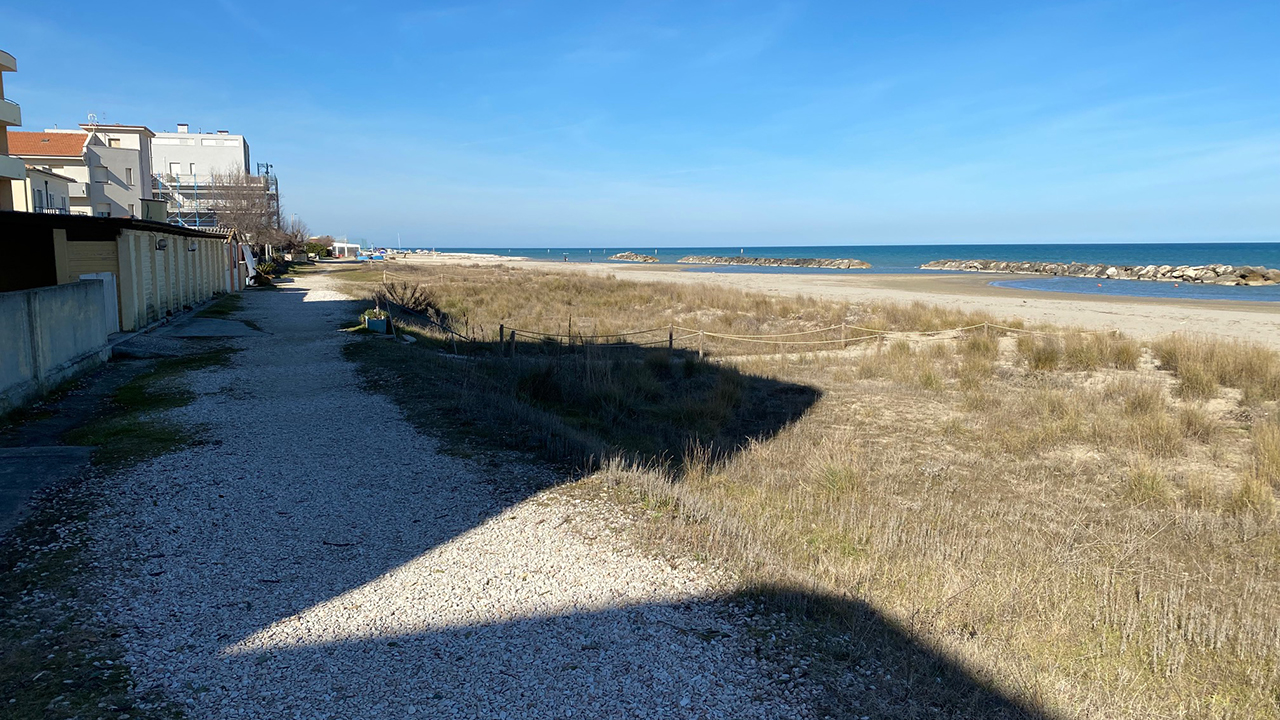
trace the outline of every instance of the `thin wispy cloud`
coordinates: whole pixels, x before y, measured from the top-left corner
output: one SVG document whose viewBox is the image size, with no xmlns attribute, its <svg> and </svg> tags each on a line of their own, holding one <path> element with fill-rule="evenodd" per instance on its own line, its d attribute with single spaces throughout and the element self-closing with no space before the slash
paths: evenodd
<svg viewBox="0 0 1280 720">
<path fill-rule="evenodd" d="M 282 40 L 281 33 L 272 33 L 262 24 L 236 3 L 231 0 L 218 0 L 219 4 L 234 21 L 244 29 L 261 39 L 268 40 Z"/>
<path fill-rule="evenodd" d="M 1273 41 L 1280 5 L 1228 2 L 1212 8 L 1141 1 L 974 6 L 742 0 L 730 3 L 546 4 L 524 0 L 318 7 L 312 12 L 235 0 L 219 0 L 211 22 L 225 29 L 216 52 L 190 54 L 183 75 L 204 78 L 201 94 L 184 98 L 137 78 L 156 68 L 154 58 L 130 51 L 172 31 L 168 19 L 141 12 L 132 23 L 87 27 L 50 25 L 39 7 L 14 6 L 5 18 L 17 31 L 5 39 L 21 70 L 5 79 L 7 92 L 22 104 L 26 127 L 71 127 L 91 111 L 107 113 L 112 121 L 232 129 L 249 137 L 254 159 L 271 161 L 280 175 L 283 201 L 318 230 L 379 238 L 379 233 L 450 235 L 467 242 L 592 242 L 657 233 L 692 242 L 773 232 L 790 242 L 858 239 L 866 232 L 883 242 L 1023 236 L 1049 226 L 1060 236 L 1100 237 L 1118 225 L 1156 239 L 1175 231 L 1184 237 L 1242 237 L 1266 227 L 1280 237 L 1280 216 L 1261 199 L 1277 194 L 1280 158 L 1280 49 Z M 363 175 L 383 179 L 370 188 L 350 180 Z"/>
</svg>

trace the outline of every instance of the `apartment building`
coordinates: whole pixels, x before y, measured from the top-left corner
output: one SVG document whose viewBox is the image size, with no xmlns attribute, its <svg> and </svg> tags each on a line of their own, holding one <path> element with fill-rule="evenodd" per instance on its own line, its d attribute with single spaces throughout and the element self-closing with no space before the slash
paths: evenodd
<svg viewBox="0 0 1280 720">
<path fill-rule="evenodd" d="M 7 138 L 7 128 L 21 125 L 21 111 L 18 105 L 5 97 L 3 79 L 4 73 L 17 71 L 16 59 L 8 53 L 0 50 L 0 211 L 14 210 L 14 186 L 16 181 L 20 184 L 26 177 L 25 164 L 22 159 L 11 156 Z"/>
<path fill-rule="evenodd" d="M 54 129 L 37 132 L 7 131 L 10 152 L 29 164 L 69 178 L 70 211 L 74 214 L 91 215 L 102 217 L 141 217 L 143 201 L 152 198 L 150 141 L 154 133 L 144 126 L 106 125 L 86 125 L 79 131 Z"/>
<path fill-rule="evenodd" d="M 176 132 L 155 132 L 152 141 L 152 156 L 156 165 L 154 173 L 176 177 L 193 176 L 210 176 L 216 174 L 250 174 L 253 169 L 250 165 L 250 149 L 244 135 L 232 134 L 225 130 L 219 130 L 214 133 L 191 133 L 189 124 L 179 123 Z"/>
<path fill-rule="evenodd" d="M 260 207 L 278 213 L 278 183 L 268 166 L 254 167 L 251 163 L 249 144 L 244 136 L 224 130 L 213 132 L 190 132 L 190 125 L 179 123 L 175 132 L 157 132 L 152 140 L 152 158 L 154 163 L 153 190 L 155 196 L 168 202 L 168 222 L 189 227 L 214 228 L 223 223 L 218 214 L 230 205 Z"/>
</svg>

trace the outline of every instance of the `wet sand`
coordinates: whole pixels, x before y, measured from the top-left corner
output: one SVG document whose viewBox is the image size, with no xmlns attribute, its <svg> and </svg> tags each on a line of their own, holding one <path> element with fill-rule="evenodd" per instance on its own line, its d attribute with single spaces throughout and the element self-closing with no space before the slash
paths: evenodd
<svg viewBox="0 0 1280 720">
<path fill-rule="evenodd" d="M 572 263 L 468 254 L 408 257 L 412 265 L 470 264 L 498 264 L 550 271 L 578 272 L 638 281 L 696 283 L 783 295 L 798 295 L 854 302 L 884 301 L 940 304 L 966 311 L 985 311 L 999 317 L 1090 329 L 1114 329 L 1142 338 L 1182 332 L 1253 341 L 1280 348 L 1280 303 L 1264 302 L 1123 297 L 1039 291 L 994 286 L 989 283 L 1010 277 L 1006 275 L 970 274 L 802 274 L 692 271 L 668 265 L 601 263 Z"/>
</svg>

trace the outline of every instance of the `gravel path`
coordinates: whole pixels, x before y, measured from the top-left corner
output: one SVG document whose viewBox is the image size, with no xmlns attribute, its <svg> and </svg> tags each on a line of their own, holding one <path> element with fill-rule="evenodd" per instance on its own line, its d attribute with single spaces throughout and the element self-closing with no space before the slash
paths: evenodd
<svg viewBox="0 0 1280 720">
<path fill-rule="evenodd" d="M 139 689 L 160 689 L 195 718 L 398 718 L 416 714 L 445 718 L 659 717 L 680 718 L 807 718 L 812 691 L 792 667 L 778 667 L 758 645 L 773 620 L 753 616 L 747 608 L 715 600 L 717 577 L 700 566 L 654 560 L 627 547 L 627 519 L 607 505 L 544 491 L 514 505 L 503 501 L 489 480 L 497 470 L 438 453 L 434 441 L 417 433 L 386 398 L 360 390 L 354 367 L 341 358 L 338 323 L 354 316 L 354 308 L 321 277 L 310 277 L 282 290 L 247 292 L 244 315 L 270 334 L 242 340 L 233 366 L 200 373 L 191 381 L 200 399 L 170 414 L 174 422 L 208 424 L 205 444 L 149 462 L 111 480 L 111 502 L 92 521 L 95 561 L 103 569 L 104 614 L 121 628 Z M 382 439 L 378 448 L 361 446 L 365 436 Z M 505 472 L 540 472 L 535 468 L 506 468 Z"/>
</svg>

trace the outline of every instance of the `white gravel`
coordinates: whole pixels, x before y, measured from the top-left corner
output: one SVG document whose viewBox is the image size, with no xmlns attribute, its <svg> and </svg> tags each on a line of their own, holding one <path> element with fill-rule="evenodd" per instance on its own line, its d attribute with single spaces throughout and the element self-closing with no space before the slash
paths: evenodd
<svg viewBox="0 0 1280 720">
<path fill-rule="evenodd" d="M 175 423 L 208 423 L 203 445 L 147 463 L 109 481 L 114 501 L 90 522 L 107 616 L 120 627 L 139 689 L 160 689 L 195 718 L 398 718 L 416 715 L 445 718 L 793 718 L 810 716 L 811 689 L 790 665 L 778 666 L 753 638 L 768 634 L 768 620 L 716 599 L 717 577 L 699 565 L 655 560 L 628 547 L 625 517 L 604 503 L 573 500 L 550 490 L 508 506 L 485 478 L 498 471 L 438 453 L 434 441 L 417 433 L 386 398 L 361 390 L 354 366 L 341 359 L 338 323 L 354 316 L 354 308 L 317 276 L 281 290 L 248 292 L 244 312 L 271 334 L 240 342 L 233 366 L 195 374 L 196 402 L 169 415 Z"/>
</svg>

